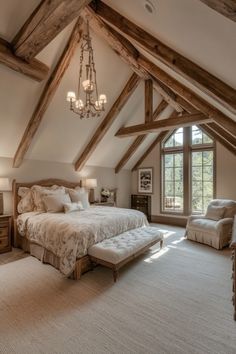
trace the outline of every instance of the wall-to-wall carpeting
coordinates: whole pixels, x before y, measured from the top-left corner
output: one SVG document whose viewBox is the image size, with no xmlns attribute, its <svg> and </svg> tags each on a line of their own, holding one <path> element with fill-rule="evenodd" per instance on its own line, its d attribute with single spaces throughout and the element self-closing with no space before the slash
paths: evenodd
<svg viewBox="0 0 236 354">
<path fill-rule="evenodd" d="M 233 309 L 231 303 L 231 266 L 229 250 L 217 251 L 209 247 L 183 239 L 184 230 L 180 228 L 166 227 L 159 225 L 158 228 L 167 230 L 165 236 L 166 247 L 161 251 L 156 247 L 122 270 L 119 281 L 114 285 L 110 270 L 100 267 L 84 275 L 80 281 L 67 280 L 56 270 L 50 266 L 41 264 L 37 259 L 29 256 L 0 266 L 0 353 L 33 354 L 73 353 L 92 354 L 118 353 L 193 354 L 234 354 L 236 346 L 236 324 L 233 320 Z"/>
</svg>

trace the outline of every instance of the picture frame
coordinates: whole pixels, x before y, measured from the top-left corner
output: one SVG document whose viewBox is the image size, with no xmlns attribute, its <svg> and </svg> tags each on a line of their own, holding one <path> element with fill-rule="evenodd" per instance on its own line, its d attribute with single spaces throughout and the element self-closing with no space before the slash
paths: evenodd
<svg viewBox="0 0 236 354">
<path fill-rule="evenodd" d="M 153 168 L 151 167 L 147 167 L 149 168 L 139 168 L 138 171 L 138 193 L 145 194 L 153 194 Z"/>
</svg>

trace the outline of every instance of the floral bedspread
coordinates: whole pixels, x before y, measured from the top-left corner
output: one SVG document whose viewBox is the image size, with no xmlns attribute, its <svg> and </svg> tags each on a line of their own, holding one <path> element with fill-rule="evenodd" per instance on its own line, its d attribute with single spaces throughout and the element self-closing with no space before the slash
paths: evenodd
<svg viewBox="0 0 236 354">
<path fill-rule="evenodd" d="M 69 214 L 59 213 L 48 213 L 32 212 L 23 214 L 18 217 L 17 222 L 19 233 L 31 241 L 37 243 L 53 253 L 60 258 L 60 271 L 67 276 L 71 274 L 75 267 L 76 259 L 82 257 L 87 254 L 87 251 L 90 246 L 103 240 L 117 235 L 131 229 L 148 225 L 148 223 L 145 215 L 137 210 L 99 206 L 97 207 L 91 207 L 83 211 L 68 213 Z"/>
</svg>

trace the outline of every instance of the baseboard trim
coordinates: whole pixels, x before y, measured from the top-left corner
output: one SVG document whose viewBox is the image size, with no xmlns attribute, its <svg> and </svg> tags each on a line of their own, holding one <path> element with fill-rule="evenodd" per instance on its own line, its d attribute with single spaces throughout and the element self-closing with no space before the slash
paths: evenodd
<svg viewBox="0 0 236 354">
<path fill-rule="evenodd" d="M 164 224 L 177 226 L 186 227 L 187 221 L 187 217 L 182 217 L 167 215 L 152 215 L 151 218 L 151 222 L 159 223 Z"/>
</svg>

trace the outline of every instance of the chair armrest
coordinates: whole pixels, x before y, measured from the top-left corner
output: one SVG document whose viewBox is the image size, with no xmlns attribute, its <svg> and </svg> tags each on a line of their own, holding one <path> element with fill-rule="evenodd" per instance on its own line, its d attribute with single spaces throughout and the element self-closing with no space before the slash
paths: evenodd
<svg viewBox="0 0 236 354">
<path fill-rule="evenodd" d="M 222 227 L 225 225 L 228 225 L 233 224 L 233 218 L 226 218 L 222 219 L 221 218 L 218 222 L 217 220 L 217 228 Z"/>
<path fill-rule="evenodd" d="M 188 218 L 188 222 L 193 220 L 196 219 L 205 219 L 205 215 L 190 215 Z"/>
</svg>

